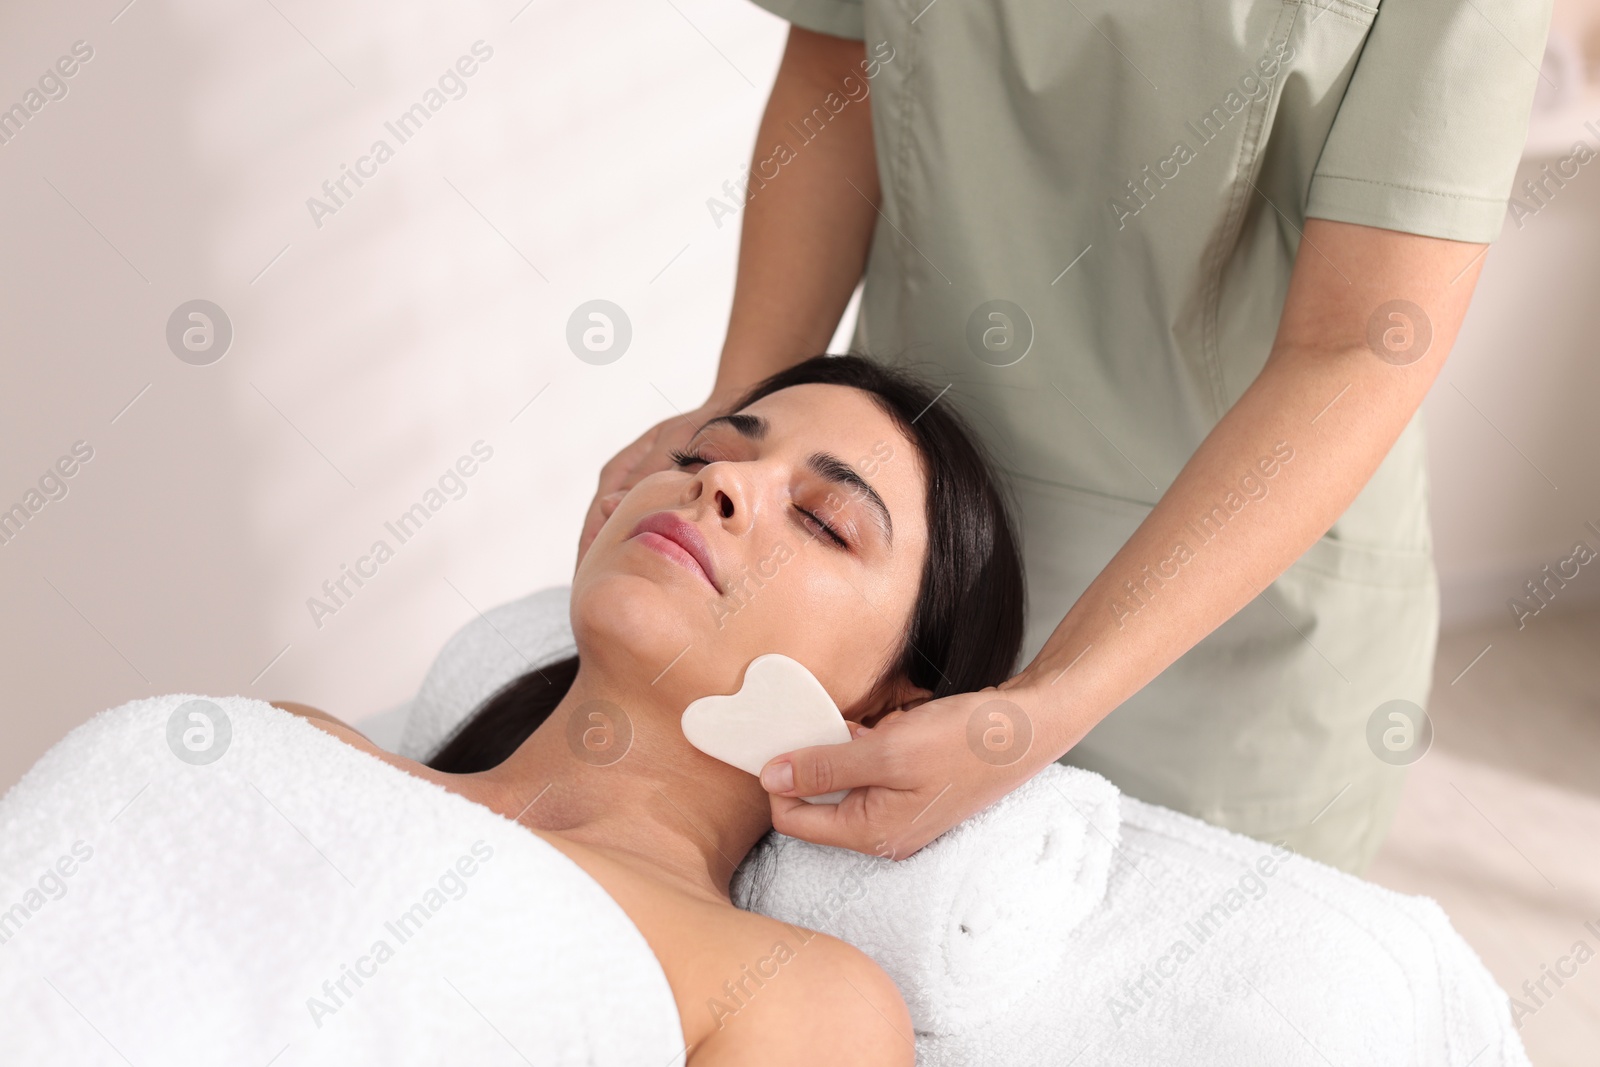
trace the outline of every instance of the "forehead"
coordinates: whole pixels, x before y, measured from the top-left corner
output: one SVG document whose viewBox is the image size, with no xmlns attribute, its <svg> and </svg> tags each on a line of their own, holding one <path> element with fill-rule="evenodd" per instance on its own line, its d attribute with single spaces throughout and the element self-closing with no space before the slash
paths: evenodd
<svg viewBox="0 0 1600 1067">
<path fill-rule="evenodd" d="M 838 431 L 847 425 L 856 425 L 864 433 L 881 437 L 888 435 L 903 439 L 893 418 L 882 408 L 874 397 L 859 389 L 835 384 L 813 383 L 793 386 L 769 394 L 739 410 L 765 416 L 775 424 L 774 428 L 789 434 L 798 429 L 796 422 L 826 421 Z"/>
</svg>

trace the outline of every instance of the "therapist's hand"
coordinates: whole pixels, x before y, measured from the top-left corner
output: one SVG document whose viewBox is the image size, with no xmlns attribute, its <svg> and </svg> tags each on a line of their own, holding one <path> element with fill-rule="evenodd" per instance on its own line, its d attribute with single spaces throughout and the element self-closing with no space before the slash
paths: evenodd
<svg viewBox="0 0 1600 1067">
<path fill-rule="evenodd" d="M 655 425 L 618 453 L 602 468 L 597 491 L 587 512 L 581 533 L 577 561 L 581 561 L 601 528 L 629 489 L 650 474 L 669 469 L 672 465 L 668 452 L 686 447 L 708 419 L 725 412 L 734 397 L 732 393 L 714 393 L 703 405 L 691 411 L 675 415 Z"/>
<path fill-rule="evenodd" d="M 846 743 L 805 748 L 778 755 L 765 765 L 761 781 L 769 793 L 774 829 L 816 843 L 902 859 L 1027 781 L 1059 755 L 1035 728 L 1041 717 L 1034 705 L 1033 689 L 1006 686 L 946 697 L 888 713 L 870 728 L 853 725 L 854 739 Z M 837 805 L 809 803 L 798 798 L 848 788 L 853 791 Z M 793 787 L 782 789 L 778 774 L 785 765 L 791 769 Z"/>
</svg>

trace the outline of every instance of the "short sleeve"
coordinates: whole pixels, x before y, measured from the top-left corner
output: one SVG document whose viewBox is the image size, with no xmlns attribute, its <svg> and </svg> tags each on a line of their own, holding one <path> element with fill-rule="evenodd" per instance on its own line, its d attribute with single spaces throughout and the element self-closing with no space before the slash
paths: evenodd
<svg viewBox="0 0 1600 1067">
<path fill-rule="evenodd" d="M 753 0 L 757 5 L 790 22 L 805 29 L 833 36 L 861 40 L 864 36 L 862 0 Z"/>
<path fill-rule="evenodd" d="M 1498 236 L 1525 141 L 1553 0 L 1382 0 L 1325 144 L 1310 185 L 1306 215 L 1455 240 L 1488 243 Z"/>
</svg>

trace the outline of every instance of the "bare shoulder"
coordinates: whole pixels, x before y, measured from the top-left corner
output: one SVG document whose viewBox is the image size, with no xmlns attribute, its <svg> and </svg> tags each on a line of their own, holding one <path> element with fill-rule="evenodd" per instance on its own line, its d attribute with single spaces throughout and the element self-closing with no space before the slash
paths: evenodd
<svg viewBox="0 0 1600 1067">
<path fill-rule="evenodd" d="M 344 737 L 353 734 L 366 740 L 365 736 L 339 719 L 321 710 L 311 706 L 287 701 L 270 701 L 271 706 L 303 718 L 316 725 L 329 724 L 343 728 L 336 736 Z"/>
<path fill-rule="evenodd" d="M 272 706 L 303 718 L 310 724 L 362 751 L 411 774 L 451 788 L 451 776 L 435 771 L 418 762 L 387 751 L 374 743 L 359 731 L 333 716 L 311 706 L 285 701 L 272 701 Z M 455 788 L 454 791 L 466 793 L 463 789 Z"/>
<path fill-rule="evenodd" d="M 773 951 L 749 968 L 763 983 L 746 982 L 725 999 L 727 1013 L 719 1013 L 717 1027 L 693 1050 L 688 1067 L 720 1067 L 755 1062 L 782 1067 L 827 1063 L 850 1067 L 915 1067 L 914 1030 L 901 993 L 889 975 L 868 955 L 839 938 L 768 919 L 774 938 Z"/>
</svg>

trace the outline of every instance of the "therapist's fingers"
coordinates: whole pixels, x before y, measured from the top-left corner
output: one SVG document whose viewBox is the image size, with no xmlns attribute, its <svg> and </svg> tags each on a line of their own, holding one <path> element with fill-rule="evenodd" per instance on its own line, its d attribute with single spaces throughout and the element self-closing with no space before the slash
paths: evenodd
<svg viewBox="0 0 1600 1067">
<path fill-rule="evenodd" d="M 918 776 L 902 765 L 896 742 L 889 732 L 853 725 L 854 738 L 851 742 L 794 750 L 768 762 L 761 779 L 764 786 L 785 784 L 772 776 L 786 767 L 793 776 L 794 788 L 769 794 L 773 826 L 778 832 L 818 844 L 883 855 L 901 851 L 908 855 L 924 842 L 885 844 L 890 828 L 905 822 L 902 811 L 908 798 L 917 806 L 926 806 L 927 800 L 917 800 Z M 799 798 L 833 792 L 847 788 L 852 791 L 837 804 L 815 804 Z"/>
<path fill-rule="evenodd" d="M 725 402 L 721 397 L 715 397 L 704 405 L 689 412 L 677 414 L 655 425 L 619 452 L 602 468 L 595 495 L 586 514 L 580 538 L 577 562 L 581 562 L 599 531 L 622 495 L 644 478 L 672 467 L 671 451 L 685 447 L 697 435 L 700 427 L 715 414 L 720 412 Z M 604 506 L 608 498 L 615 498 L 608 509 Z"/>
<path fill-rule="evenodd" d="M 662 423 L 650 429 L 612 458 L 602 469 L 596 493 L 587 511 L 581 534 L 577 559 L 580 563 L 599 531 L 622 498 L 639 480 L 670 465 L 665 453 L 674 445 L 662 445 L 663 432 L 669 428 L 669 423 Z"/>
<path fill-rule="evenodd" d="M 596 494 L 597 498 L 631 487 L 640 477 L 639 469 L 656 449 L 664 424 L 658 424 L 648 429 L 634 441 L 620 451 L 602 467 Z"/>
<path fill-rule="evenodd" d="M 596 492 L 587 510 L 580 537 L 577 559 L 580 563 L 604 523 L 627 490 L 649 471 L 641 472 L 641 467 L 648 459 L 655 445 L 660 426 L 652 428 L 622 450 L 602 468 Z"/>
<path fill-rule="evenodd" d="M 769 794 L 773 827 L 780 833 L 814 843 L 900 859 L 916 851 L 924 842 L 907 840 L 896 830 L 903 821 L 899 814 L 902 799 L 912 798 L 918 806 L 926 806 L 926 800 L 915 800 L 913 791 L 902 792 L 874 786 L 854 790 L 838 804 L 814 804 L 801 799 Z"/>
<path fill-rule="evenodd" d="M 847 743 L 799 749 L 777 755 L 763 768 L 762 785 L 768 789 L 773 825 L 778 832 L 815 843 L 898 859 L 909 857 L 946 830 L 990 804 L 1032 776 L 1057 753 L 1033 741 L 1030 712 L 1009 699 L 997 708 L 999 689 L 989 689 L 936 699 L 885 714 L 876 725 Z M 815 804 L 802 799 L 842 789 L 851 791 L 836 804 Z M 787 766 L 790 779 L 776 782 L 770 776 Z"/>
<path fill-rule="evenodd" d="M 886 733 L 868 729 L 848 742 L 797 749 L 774 758 L 765 765 L 760 778 L 768 792 L 794 797 L 812 796 L 869 785 L 904 787 L 914 784 L 915 776 L 899 766 L 899 761 L 892 758 Z"/>
</svg>

